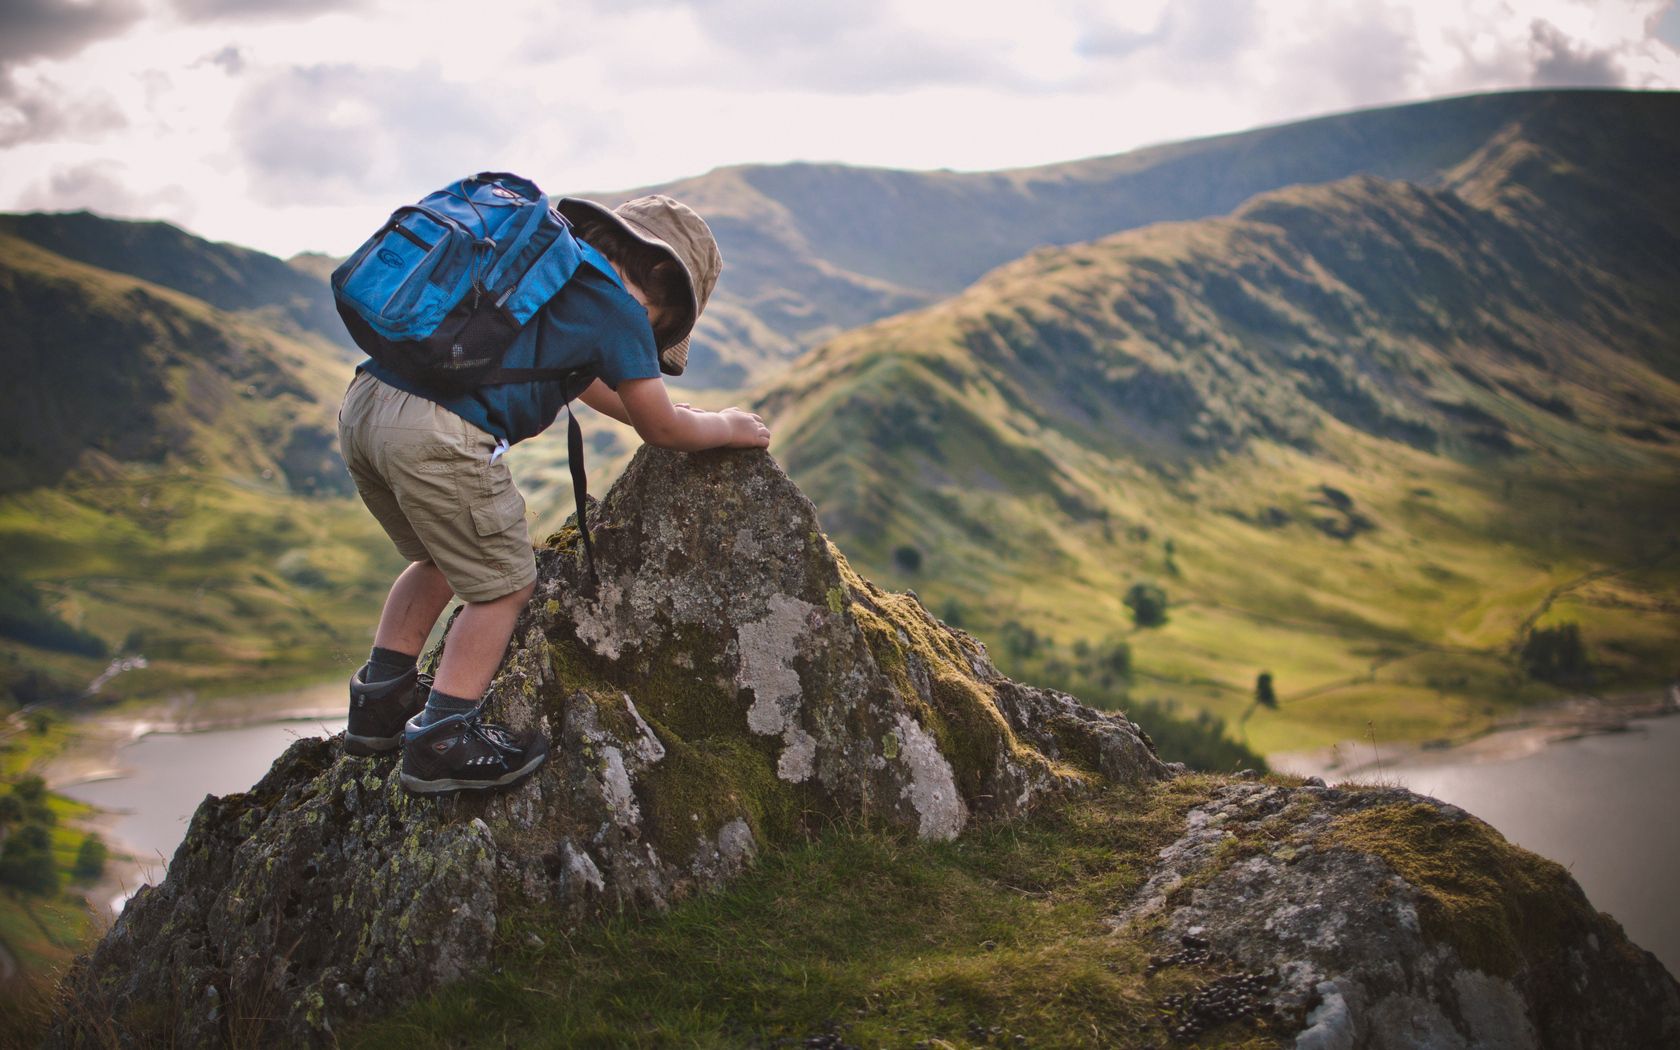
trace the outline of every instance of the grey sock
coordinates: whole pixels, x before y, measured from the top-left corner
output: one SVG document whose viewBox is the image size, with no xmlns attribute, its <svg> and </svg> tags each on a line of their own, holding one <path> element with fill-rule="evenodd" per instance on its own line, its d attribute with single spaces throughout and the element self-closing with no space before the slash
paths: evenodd
<svg viewBox="0 0 1680 1050">
<path fill-rule="evenodd" d="M 415 667 L 417 663 L 417 656 L 403 653 L 375 646 L 371 650 L 369 659 L 363 670 L 363 682 L 381 682 L 396 679 Z"/>
<path fill-rule="evenodd" d="M 427 703 L 417 719 L 418 725 L 422 727 L 429 726 L 450 715 L 463 714 L 471 711 L 478 706 L 479 701 L 475 699 L 466 699 L 445 694 L 435 688 L 430 691 Z"/>
</svg>

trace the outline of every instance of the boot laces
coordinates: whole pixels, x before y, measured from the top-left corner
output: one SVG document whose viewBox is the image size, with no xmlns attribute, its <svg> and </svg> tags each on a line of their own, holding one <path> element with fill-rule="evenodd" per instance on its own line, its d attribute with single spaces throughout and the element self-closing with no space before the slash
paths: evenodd
<svg viewBox="0 0 1680 1050">
<path fill-rule="evenodd" d="M 482 710 L 475 710 L 465 717 L 462 724 L 469 734 L 476 737 L 489 747 L 492 753 L 504 769 L 508 768 L 507 756 L 520 750 L 519 745 L 512 734 L 504 727 L 491 723 L 482 723 Z"/>
</svg>

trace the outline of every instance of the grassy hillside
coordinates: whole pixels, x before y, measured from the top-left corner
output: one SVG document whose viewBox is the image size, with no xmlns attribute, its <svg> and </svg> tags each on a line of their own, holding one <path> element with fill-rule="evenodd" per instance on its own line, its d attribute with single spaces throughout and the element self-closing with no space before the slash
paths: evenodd
<svg viewBox="0 0 1680 1050">
<path fill-rule="evenodd" d="M 1151 698 L 1240 720 L 1263 670 L 1272 673 L 1281 707 L 1247 722 L 1248 740 L 1263 751 L 1357 738 L 1427 738 L 1572 689 L 1651 685 L 1672 675 L 1680 640 L 1680 549 L 1674 540 L 1680 477 L 1680 196 L 1664 176 L 1679 145 L 1676 96 L 1625 96 L 1614 115 L 1567 94 L 1503 129 L 1433 186 L 1366 176 L 1260 194 L 1227 218 L 1153 225 L 1070 248 L 1037 250 L 940 305 L 851 332 L 804 358 L 755 401 L 778 429 L 779 455 L 822 511 L 826 528 L 870 573 L 908 587 L 1030 666 L 1074 675 L 1107 642 L 1130 643 L 1133 700 Z M 1519 655 L 1533 628 L 1577 621 L 1593 668 L 1569 683 L 1525 677 Z M 1122 598 L 1135 583 L 1159 585 L 1169 602 L 1164 626 L 1136 628 Z"/>
<path fill-rule="evenodd" d="M 108 271 L 129 275 L 194 297 L 222 311 L 249 313 L 264 324 L 297 336 L 305 333 L 328 340 L 348 355 L 352 350 L 319 267 L 294 266 L 258 251 L 229 244 L 208 242 L 165 222 L 116 221 L 83 211 L 67 213 L 0 214 L 0 234 L 30 242 L 59 256 Z"/>
<path fill-rule="evenodd" d="M 74 695 L 118 655 L 144 655 L 150 665 L 120 677 L 108 691 L 129 695 L 191 687 L 234 688 L 260 667 L 265 689 L 275 676 L 307 677 L 349 661 L 366 640 L 367 620 L 399 563 L 355 497 L 336 451 L 335 414 L 351 366 L 320 340 L 287 338 L 243 313 L 226 313 L 180 292 L 66 259 L 26 242 L 0 236 L 0 316 L 13 334 L 14 383 L 22 387 L 0 427 L 0 681 L 14 703 Z"/>
<path fill-rule="evenodd" d="M 1576 124 L 1591 126 L 1606 118 L 1613 129 L 1629 108 L 1663 106 L 1666 96 L 1608 91 L 1537 91 L 1491 94 L 1369 110 L 1131 151 L 1112 156 L 1000 172 L 900 171 L 829 164 L 743 165 L 652 187 L 589 195 L 615 202 L 646 192 L 667 192 L 693 204 L 712 223 L 726 260 L 726 273 L 696 342 L 690 370 L 701 384 L 728 385 L 768 376 L 793 355 L 847 329 L 955 293 L 991 269 L 1042 245 L 1070 244 L 1159 221 L 1194 219 L 1226 214 L 1252 195 L 1292 185 L 1326 183 L 1360 173 L 1435 185 L 1501 131 L 1534 112 L 1562 107 Z"/>
</svg>

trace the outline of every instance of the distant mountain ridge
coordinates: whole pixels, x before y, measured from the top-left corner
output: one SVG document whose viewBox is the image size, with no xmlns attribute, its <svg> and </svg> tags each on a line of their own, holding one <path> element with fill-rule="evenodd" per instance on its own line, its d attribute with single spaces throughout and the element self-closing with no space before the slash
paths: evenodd
<svg viewBox="0 0 1680 1050">
<path fill-rule="evenodd" d="M 1646 684 L 1667 674 L 1680 620 L 1662 596 L 1680 571 L 1672 524 L 1680 503 L 1680 188 L 1668 175 L 1680 153 L 1680 95 L 1556 93 L 1510 122 L 1431 185 L 1366 175 L 1261 193 L 1225 217 L 1150 225 L 1070 247 L 1036 249 L 938 304 L 854 330 L 813 351 L 759 391 L 754 403 L 776 427 L 778 455 L 820 508 L 826 530 L 862 564 L 900 585 L 931 578 L 929 602 L 994 636 L 1008 618 L 1089 642 L 1130 628 L 1118 598 L 1134 581 L 1158 581 L 1181 607 L 1169 627 L 1139 640 L 1142 672 L 1168 684 L 1168 695 L 1235 716 L 1249 703 L 1255 674 L 1278 661 L 1301 687 L 1346 677 L 1359 701 L 1304 706 L 1291 731 L 1362 734 L 1367 712 L 1389 718 L 1411 688 L 1468 705 L 1492 693 L 1515 699 L 1527 685 L 1496 681 L 1539 618 L 1567 611 L 1585 620 L 1604 683 Z M 1538 599 L 1595 573 L 1619 581 L 1597 601 Z M 1384 686 L 1353 676 L 1375 653 L 1410 666 Z M 1447 674 L 1438 667 L 1444 650 L 1465 665 Z"/>
<path fill-rule="evenodd" d="M 94 467 L 87 454 L 115 463 L 187 463 L 257 478 L 277 478 L 296 492 L 348 492 L 348 480 L 333 448 L 333 402 L 350 365 L 322 342 L 292 339 L 261 323 L 261 315 L 225 311 L 155 283 L 76 262 L 0 233 L 0 315 L 10 332 L 18 395 L 0 428 L 0 492 L 52 484 L 75 466 Z"/>
<path fill-rule="evenodd" d="M 0 229 L 0 322 L 8 333 L 10 408 L 0 420 L 0 584 L 13 601 L 0 638 L 0 706 L 77 698 L 113 654 L 144 656 L 148 665 L 109 684 L 100 695 L 173 694 L 238 687 L 256 666 L 306 681 L 338 667 L 355 647 L 399 562 L 361 507 L 337 451 L 334 415 L 352 366 L 347 352 L 300 324 L 295 289 L 325 286 L 255 252 L 208 244 L 170 227 L 70 216 L 12 216 Z M 78 234 L 71 249 L 130 244 L 137 254 L 108 260 L 115 270 L 78 261 L 6 232 L 16 225 L 47 241 L 69 229 Z M 134 274 L 144 272 L 215 298 L 228 308 Z"/>
<path fill-rule="evenodd" d="M 294 335 L 307 331 L 348 351 L 352 348 L 325 282 L 316 275 L 258 251 L 230 244 L 207 241 L 166 222 L 111 219 L 85 211 L 58 213 L 0 214 L 0 232 L 36 245 L 65 258 L 113 272 L 126 274 L 189 295 L 223 311 L 255 312 L 266 323 Z"/>
<path fill-rule="evenodd" d="M 1435 186 L 1511 123 L 1561 100 L 1577 112 L 1612 111 L 1640 92 L 1542 90 L 1486 94 L 1353 112 L 1056 164 L 994 172 L 920 172 L 812 163 L 736 165 L 654 186 L 582 194 L 611 204 L 648 192 L 670 193 L 698 208 L 717 234 L 726 262 L 723 279 L 701 322 L 685 383 L 704 386 L 735 386 L 768 378 L 794 357 L 842 331 L 949 296 L 986 272 L 1040 246 L 1077 243 L 1152 223 L 1221 216 L 1259 192 L 1365 174 Z M 84 213 L 0 215 L 0 229 L 73 259 L 183 291 L 225 310 L 255 310 L 351 350 L 323 281 L 334 260 L 311 252 L 285 262 L 248 249 L 202 241 L 166 223 L 117 221 Z"/>
<path fill-rule="evenodd" d="M 733 166 L 655 186 L 588 195 L 612 204 L 646 192 L 666 192 L 695 206 L 716 231 L 726 263 L 725 274 L 696 342 L 694 372 L 701 380 L 727 383 L 768 377 L 790 358 L 841 331 L 953 294 L 986 272 L 1039 246 L 1081 242 L 1156 222 L 1224 215 L 1255 194 L 1292 185 L 1329 182 L 1359 173 L 1435 186 L 1510 123 L 1557 103 L 1586 114 L 1613 114 L 1633 92 L 1548 90 L 1485 94 L 1353 112 L 1069 162 L 999 172 L 916 172 L 809 163 Z"/>
<path fill-rule="evenodd" d="M 1654 471 L 1671 462 L 1680 420 L 1674 405 L 1674 93 L 1569 91 L 1509 93 L 1374 110 L 1013 173 L 902 173 L 819 165 L 737 166 L 662 187 L 697 205 L 718 230 L 728 265 L 701 335 L 721 350 L 695 357 L 697 382 L 776 374 L 808 342 L 863 321 L 761 388 L 782 459 L 864 565 L 902 584 L 920 559 L 962 561 L 946 594 L 994 614 L 1108 630 L 1112 589 L 1132 577 L 1289 539 L 1351 545 L 1296 548 L 1348 559 L 1347 581 L 1469 595 L 1477 577 L 1397 550 L 1393 567 L 1361 568 L 1362 544 L 1443 538 L 1385 526 L 1452 492 L 1460 555 L 1489 558 L 1482 484 L 1512 485 L 1511 471 Z M 286 262 L 154 224 L 79 215 L 0 216 L 0 311 L 24 347 L 23 394 L 0 434 L 0 485 L 20 498 L 0 510 L 1 570 L 43 581 L 85 569 L 64 537 L 122 526 L 124 572 L 203 549 L 217 553 L 170 585 L 248 579 L 304 646 L 326 584 L 342 580 L 340 611 L 376 598 L 380 540 L 346 490 L 330 423 L 352 356 L 325 335 L 339 330 L 323 280 L 332 260 L 308 254 Z M 60 589 L 63 622 L 119 640 L 132 607 L 80 584 Z M 516 450 L 537 509 L 566 503 L 558 442 Z M 1281 575 L 1287 556 L 1254 573 L 1253 594 L 1347 604 Z M 1243 589 L 1203 564 L 1204 609 Z M 360 527 L 370 546 L 355 556 L 320 530 L 338 514 L 344 536 Z M 1367 632 L 1396 609 L 1360 609 L 1355 630 Z M 228 609 L 197 621 L 204 633 L 243 614 Z M 1643 516 L 1662 504 L 1656 484 L 1639 492 Z M 1178 535 L 1178 561 L 1156 549 L 1166 531 Z M 1580 505 L 1587 493 L 1559 489 L 1546 498 Z M 1236 466 L 1253 455 L 1267 463 L 1244 480 Z M 1099 239 L 1061 247 L 1032 247 L 1086 233 Z M 1360 481 L 1368 456 L 1393 461 Z M 47 513 L 76 519 L 57 536 Z M 1576 522 L 1543 526 L 1579 538 Z M 1659 630 L 1638 652 L 1667 643 Z"/>
</svg>

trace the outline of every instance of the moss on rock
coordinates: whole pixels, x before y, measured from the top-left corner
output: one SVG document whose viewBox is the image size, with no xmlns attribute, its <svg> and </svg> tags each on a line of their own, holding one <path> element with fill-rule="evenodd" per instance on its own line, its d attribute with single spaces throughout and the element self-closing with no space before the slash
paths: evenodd
<svg viewBox="0 0 1680 1050">
<path fill-rule="evenodd" d="M 1420 917 L 1431 940 L 1449 943 L 1470 966 L 1503 977 L 1515 976 L 1530 960 L 1539 960 L 1557 944 L 1580 940 L 1601 920 L 1563 866 L 1515 846 L 1482 821 L 1432 802 L 1404 801 L 1357 811 L 1338 818 L 1326 833 L 1325 842 L 1378 856 L 1420 893 Z"/>
<path fill-rule="evenodd" d="M 1087 793 L 1103 782 L 1140 785 L 1166 773 L 1131 724 L 1002 678 L 973 638 L 936 622 L 912 594 L 889 594 L 857 576 L 821 533 L 813 507 L 764 452 L 679 454 L 643 449 L 591 514 L 596 576 L 587 575 L 575 527 L 559 530 L 538 553 L 539 582 L 485 703 L 499 721 L 549 734 L 549 760 L 509 791 L 411 798 L 399 785 L 393 759 L 352 760 L 318 739 L 294 747 L 252 792 L 204 804 L 161 891 L 140 894 L 73 984 L 94 1002 L 166 1000 L 177 1004 L 176 1041 L 214 1044 L 207 989 L 272 1008 L 271 1037 L 294 1043 L 328 1042 L 335 1018 L 391 1005 L 487 964 L 500 915 L 544 913 L 565 929 L 623 910 L 656 909 L 738 875 L 758 854 L 840 823 L 907 838 L 950 840 L 977 818 L 1025 816 L 1051 797 Z"/>
</svg>

